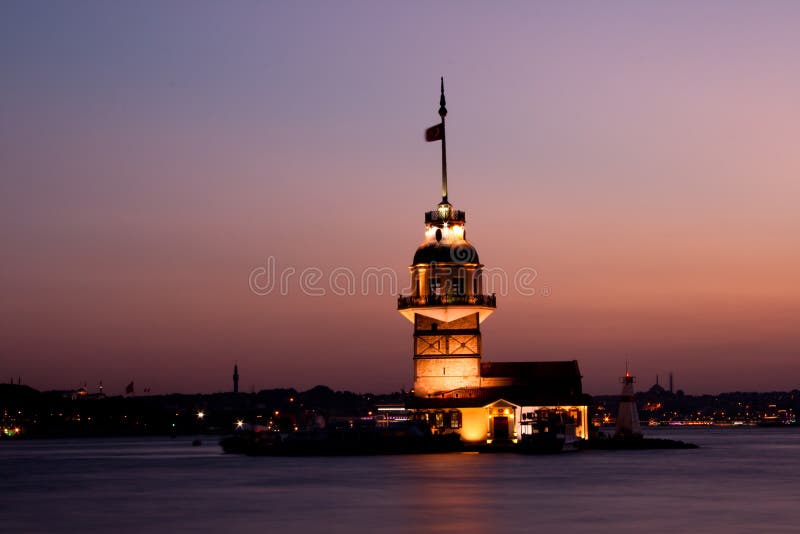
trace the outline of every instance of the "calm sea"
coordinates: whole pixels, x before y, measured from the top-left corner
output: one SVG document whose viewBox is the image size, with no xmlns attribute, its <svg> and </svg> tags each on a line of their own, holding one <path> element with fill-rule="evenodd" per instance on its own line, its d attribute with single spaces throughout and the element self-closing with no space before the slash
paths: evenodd
<svg viewBox="0 0 800 534">
<path fill-rule="evenodd" d="M 191 438 L 106 439 L 0 442 L 0 532 L 448 532 L 459 533 L 484 532 L 800 532 L 800 429 L 650 429 L 647 435 L 688 440 L 701 445 L 702 449 L 682 451 L 636 451 L 571 453 L 554 456 L 525 456 L 509 454 L 467 454 L 342 458 L 257 458 L 223 455 L 214 437 L 205 438 L 202 447 L 191 447 Z"/>
</svg>

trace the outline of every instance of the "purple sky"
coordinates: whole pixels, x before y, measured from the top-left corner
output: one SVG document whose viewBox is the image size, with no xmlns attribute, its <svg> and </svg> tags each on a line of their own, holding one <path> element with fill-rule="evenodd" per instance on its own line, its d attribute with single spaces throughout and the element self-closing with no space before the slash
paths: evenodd
<svg viewBox="0 0 800 534">
<path fill-rule="evenodd" d="M 644 387 L 674 370 L 677 386 L 690 393 L 797 388 L 800 374 L 800 4 L 793 2 L 622 2 L 483 4 L 472 3 L 64 2 L 4 1 L 0 7 L 0 381 L 21 375 L 24 382 L 41 389 L 104 385 L 116 394 L 131 380 L 155 393 L 229 390 L 233 360 L 239 361 L 242 388 L 328 386 L 376 392 L 412 387 L 411 325 L 396 312 L 394 294 L 334 296 L 326 280 L 336 268 L 391 267 L 405 283 L 408 265 L 423 234 L 422 214 L 439 200 L 439 145 L 423 143 L 422 131 L 437 121 L 439 75 L 447 79 L 450 201 L 467 212 L 467 233 L 487 267 L 537 270 L 532 297 L 509 291 L 483 326 L 485 360 L 579 359 L 588 393 L 616 392 L 626 359 Z M 271 256 L 279 269 L 295 268 L 287 294 L 254 295 L 247 278 Z M 303 295 L 297 277 L 309 266 L 322 270 L 326 297 Z"/>
</svg>

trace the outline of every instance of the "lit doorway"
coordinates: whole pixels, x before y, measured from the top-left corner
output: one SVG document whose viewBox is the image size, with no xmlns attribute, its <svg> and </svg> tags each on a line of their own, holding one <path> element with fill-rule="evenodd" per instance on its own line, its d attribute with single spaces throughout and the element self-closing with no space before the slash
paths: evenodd
<svg viewBox="0 0 800 534">
<path fill-rule="evenodd" d="M 498 442 L 503 441 L 507 441 L 510 439 L 509 424 L 509 420 L 507 416 L 493 416 L 493 441 Z"/>
</svg>

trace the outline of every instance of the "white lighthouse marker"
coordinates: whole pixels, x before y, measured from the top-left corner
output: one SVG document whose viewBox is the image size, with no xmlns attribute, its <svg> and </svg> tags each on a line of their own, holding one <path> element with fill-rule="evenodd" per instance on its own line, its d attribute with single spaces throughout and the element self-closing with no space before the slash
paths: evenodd
<svg viewBox="0 0 800 534">
<path fill-rule="evenodd" d="M 615 437 L 641 437 L 639 416 L 634 397 L 634 387 L 635 377 L 631 376 L 627 369 L 627 362 L 625 376 L 620 378 L 620 382 L 623 384 L 616 424 Z"/>
</svg>

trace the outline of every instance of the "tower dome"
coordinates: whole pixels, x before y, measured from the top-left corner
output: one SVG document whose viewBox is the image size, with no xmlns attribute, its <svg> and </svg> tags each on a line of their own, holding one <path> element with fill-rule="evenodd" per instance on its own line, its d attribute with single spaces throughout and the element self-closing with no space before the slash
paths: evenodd
<svg viewBox="0 0 800 534">
<path fill-rule="evenodd" d="M 426 213 L 425 217 L 426 227 L 425 238 L 414 253 L 413 265 L 437 263 L 473 264 L 479 264 L 478 253 L 474 246 L 466 240 L 464 227 L 465 217 L 464 212 L 454 210 L 448 202 L 439 205 L 438 209 Z"/>
<path fill-rule="evenodd" d="M 478 263 L 479 259 L 476 249 L 467 240 L 461 240 L 455 243 L 431 243 L 425 242 L 419 247 L 415 253 L 413 262 L 416 266 L 418 264 L 439 263 Z"/>
</svg>

